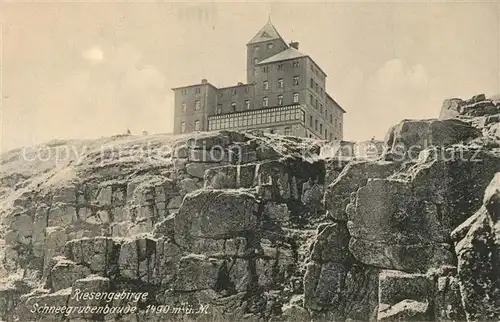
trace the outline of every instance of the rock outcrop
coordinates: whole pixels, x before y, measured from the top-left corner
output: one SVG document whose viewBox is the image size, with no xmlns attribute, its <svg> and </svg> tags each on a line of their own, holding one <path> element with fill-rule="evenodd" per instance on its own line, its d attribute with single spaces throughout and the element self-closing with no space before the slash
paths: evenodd
<svg viewBox="0 0 500 322">
<path fill-rule="evenodd" d="M 226 131 L 179 136 L 153 135 L 138 137 L 127 135 L 91 141 L 54 142 L 43 147 L 11 151 L 3 155 L 0 194 L 0 243 L 0 314 L 5 321 L 289 321 L 498 320 L 500 316 L 500 247 L 500 165 L 498 101 L 478 95 L 469 100 L 446 100 L 439 120 L 405 120 L 390 129 L 385 143 L 377 141 L 335 143 L 252 132 L 240 133 Z"/>
</svg>

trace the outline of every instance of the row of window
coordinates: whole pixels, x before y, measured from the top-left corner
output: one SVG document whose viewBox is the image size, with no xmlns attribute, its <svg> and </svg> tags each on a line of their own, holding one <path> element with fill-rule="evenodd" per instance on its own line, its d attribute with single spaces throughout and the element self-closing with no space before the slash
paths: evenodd
<svg viewBox="0 0 500 322">
<path fill-rule="evenodd" d="M 320 86 L 319 86 L 317 82 L 316 83 L 312 77 L 310 80 L 310 88 L 313 89 L 319 94 L 323 97 L 323 88 Z"/>
<path fill-rule="evenodd" d="M 194 123 L 194 130 L 196 131 L 200 131 L 200 121 L 198 120 L 197 119 Z M 181 133 L 185 133 L 186 129 L 186 125 L 185 122 L 181 122 Z"/>
<path fill-rule="evenodd" d="M 279 63 L 281 64 L 276 65 L 278 71 L 280 71 L 284 69 L 284 63 Z M 293 68 L 297 68 L 301 66 L 300 65 L 299 61 L 296 61 L 292 63 Z M 269 66 L 265 66 L 261 68 L 264 73 L 268 73 L 269 71 Z M 254 58 L 254 64 L 256 64 L 258 63 L 258 59 L 256 58 Z"/>
<path fill-rule="evenodd" d="M 315 120 L 314 121 L 314 129 L 315 131 L 320 133 L 320 135 L 323 135 L 323 124 L 318 122 L 320 121 L 317 119 Z M 309 127 L 313 128 L 313 117 L 311 114 L 309 117 Z M 325 125 L 324 133 L 324 137 L 327 138 L 328 136 L 328 131 Z M 337 119 L 335 119 L 335 127 L 340 126 L 340 122 L 337 122 Z"/>
<path fill-rule="evenodd" d="M 288 109 L 268 111 L 261 111 L 251 114 L 235 115 L 231 115 L 227 117 L 209 119 L 209 130 L 229 129 L 233 128 L 253 126 L 253 125 L 270 124 L 278 122 L 293 120 L 300 120 L 304 121 L 304 112 L 299 108 L 294 108 L 292 109 Z"/>
<path fill-rule="evenodd" d="M 319 73 L 318 69 L 315 68 L 313 64 L 311 64 L 310 67 L 311 71 L 317 76 L 319 77 L 320 75 L 320 71 Z"/>
<path fill-rule="evenodd" d="M 283 78 L 279 78 L 277 82 L 278 88 L 284 88 L 284 83 Z M 293 84 L 294 86 L 298 86 L 299 84 L 299 80 L 300 80 L 299 76 L 294 76 L 293 79 Z M 269 90 L 269 82 L 270 81 L 266 80 L 264 81 L 263 82 L 263 89 L 265 90 Z"/>
<path fill-rule="evenodd" d="M 195 102 L 195 106 L 194 107 L 196 111 L 197 109 L 197 111 L 201 109 L 201 104 L 200 100 L 196 100 Z M 185 102 L 183 102 L 181 103 L 182 111 L 185 112 L 186 112 L 187 108 L 187 106 Z"/>
<path fill-rule="evenodd" d="M 266 46 L 269 51 L 271 49 L 274 48 L 274 44 L 272 43 L 268 43 Z M 260 46 L 258 45 L 254 47 L 254 52 L 258 52 L 260 50 Z"/>
<path fill-rule="evenodd" d="M 184 89 L 182 89 L 182 95 L 185 96 L 187 95 L 188 91 L 188 89 L 186 88 Z M 195 89 L 195 93 L 197 94 L 201 93 L 201 89 L 200 87 L 196 87 Z"/>
<path fill-rule="evenodd" d="M 328 114 L 328 111 L 326 107 L 324 108 L 323 104 L 319 103 L 318 99 L 315 99 L 313 95 L 311 93 L 310 95 L 310 104 L 316 109 L 320 108 L 319 109 L 319 110 L 322 115 L 324 114 L 324 118 L 327 119 L 329 118 L 330 123 L 333 123 L 333 113 Z M 335 119 L 335 123 L 337 123 L 337 119 Z"/>
<path fill-rule="evenodd" d="M 278 106 L 283 106 L 284 104 L 284 97 L 282 94 L 278 94 L 280 95 L 277 95 Z M 299 93 L 293 93 L 292 103 L 298 103 L 299 101 Z M 269 107 L 269 97 L 264 97 L 262 103 L 262 107 Z M 216 113 L 217 115 L 222 114 L 222 104 L 218 104 L 216 108 Z M 250 110 L 251 106 L 250 100 L 246 100 L 245 99 L 244 104 L 245 109 Z M 237 103 L 235 102 L 231 102 L 231 112 L 236 112 L 237 110 Z"/>
<path fill-rule="evenodd" d="M 234 96 L 237 94 L 237 88 L 232 88 L 231 91 L 231 95 Z M 223 97 L 224 92 L 222 91 L 224 90 L 219 90 L 219 97 Z M 249 93 L 249 86 L 245 86 L 245 93 Z"/>
</svg>

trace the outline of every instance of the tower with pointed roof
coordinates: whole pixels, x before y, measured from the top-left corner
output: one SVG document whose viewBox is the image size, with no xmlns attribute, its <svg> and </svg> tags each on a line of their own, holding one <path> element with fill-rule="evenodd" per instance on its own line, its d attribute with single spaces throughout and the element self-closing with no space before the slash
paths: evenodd
<svg viewBox="0 0 500 322">
<path fill-rule="evenodd" d="M 269 18 L 267 22 L 264 26 L 247 44 L 247 83 L 253 83 L 255 80 L 255 68 L 258 63 L 277 54 L 288 48 L 287 44 L 283 38 L 280 35 Z"/>
<path fill-rule="evenodd" d="M 258 129 L 282 134 L 330 140 L 343 140 L 343 115 L 346 111 L 326 92 L 326 74 L 310 56 L 299 51 L 299 42 L 287 43 L 269 19 L 259 31 L 247 44 L 247 76 L 246 83 L 239 82 L 235 85 L 227 87 L 216 87 L 204 79 L 198 84 L 174 88 L 175 100 L 174 133 L 184 133 L 198 131 Z"/>
</svg>

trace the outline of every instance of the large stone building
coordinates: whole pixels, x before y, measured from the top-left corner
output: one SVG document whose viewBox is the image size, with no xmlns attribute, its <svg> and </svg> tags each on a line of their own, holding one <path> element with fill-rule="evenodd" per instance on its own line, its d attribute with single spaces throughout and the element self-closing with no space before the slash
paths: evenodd
<svg viewBox="0 0 500 322">
<path fill-rule="evenodd" d="M 308 55 L 301 53 L 297 41 L 287 44 L 269 20 L 262 29 L 247 43 L 247 82 L 228 87 L 218 88 L 204 79 L 198 84 L 174 88 L 175 96 L 175 110 L 174 133 L 184 133 L 196 131 L 212 131 L 226 129 L 236 130 L 259 129 L 281 134 L 332 140 L 341 140 L 343 136 L 343 115 L 345 111 L 326 91 L 326 74 Z"/>
</svg>

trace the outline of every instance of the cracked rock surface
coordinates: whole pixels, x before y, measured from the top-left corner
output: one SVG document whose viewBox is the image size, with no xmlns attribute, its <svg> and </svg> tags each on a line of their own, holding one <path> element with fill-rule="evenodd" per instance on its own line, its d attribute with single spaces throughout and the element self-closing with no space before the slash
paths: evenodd
<svg viewBox="0 0 500 322">
<path fill-rule="evenodd" d="M 327 142 L 255 132 L 238 133 L 226 131 L 185 135 L 118 136 L 96 140 L 52 142 L 43 147 L 44 159 L 36 148 L 9 151 L 1 156 L 0 213 L 0 316 L 3 321 L 345 321 L 405 320 L 472 321 L 500 319 L 500 164 L 498 102 L 479 95 L 467 100 L 446 100 L 438 120 L 405 120 L 390 129 L 385 142 Z M 113 312 L 32 313 L 34 305 L 115 307 Z M 74 299 L 79 292 L 114 293 L 124 292 L 147 292 L 148 296 L 135 302 L 130 300 Z M 164 305 L 179 312 L 152 312 L 150 308 Z M 137 308 L 134 312 L 119 311 L 127 304 Z M 203 314 L 195 314 L 187 308 L 204 308 Z"/>
</svg>

